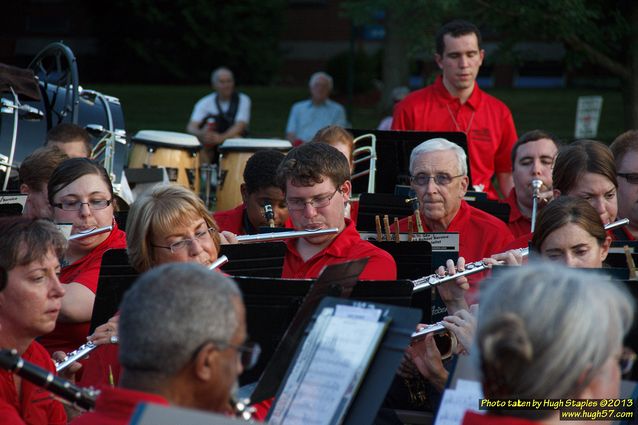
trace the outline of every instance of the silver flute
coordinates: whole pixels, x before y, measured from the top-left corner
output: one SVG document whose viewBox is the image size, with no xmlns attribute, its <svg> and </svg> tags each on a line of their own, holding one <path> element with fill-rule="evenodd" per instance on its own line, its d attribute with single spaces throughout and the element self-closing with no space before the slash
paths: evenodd
<svg viewBox="0 0 638 425">
<path fill-rule="evenodd" d="M 446 274 L 442 276 L 437 273 L 417 279 L 412 281 L 414 285 L 413 292 L 418 292 L 440 285 L 458 278 L 481 272 L 491 267 L 488 263 L 482 260 L 467 264 L 466 263 L 465 269 L 452 275 Z M 604 226 L 605 231 L 609 231 L 619 227 L 625 226 L 629 223 L 629 219 L 625 218 L 608 224 Z M 528 256 L 529 252 L 528 248 L 519 248 L 518 250 L 522 257 Z M 503 264 L 503 262 L 498 262 L 499 264 Z"/>
<path fill-rule="evenodd" d="M 113 227 L 112 225 L 93 229 L 89 231 L 81 232 L 72 235 L 67 239 L 70 241 L 84 238 L 112 231 Z"/>
<path fill-rule="evenodd" d="M 54 361 L 57 374 L 63 371 L 67 368 L 74 362 L 81 359 L 87 355 L 97 347 L 93 342 L 87 342 L 75 350 L 71 352 L 66 354 L 66 357 L 62 361 L 56 362 Z"/>
<path fill-rule="evenodd" d="M 216 260 L 207 268 L 210 270 L 214 270 L 222 266 L 228 262 L 229 261 L 227 257 L 228 256 L 222 255 Z"/>
<path fill-rule="evenodd" d="M 240 244 L 270 241 L 289 239 L 294 238 L 314 236 L 340 233 L 338 228 L 330 228 L 328 229 L 322 229 L 314 230 L 310 229 L 297 231 L 291 231 L 267 233 L 251 235 L 245 235 L 237 236 L 237 239 Z"/>
</svg>

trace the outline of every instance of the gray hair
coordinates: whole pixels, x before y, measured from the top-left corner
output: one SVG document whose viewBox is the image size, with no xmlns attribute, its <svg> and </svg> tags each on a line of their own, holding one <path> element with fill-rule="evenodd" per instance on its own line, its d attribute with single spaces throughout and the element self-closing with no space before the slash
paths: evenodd
<svg viewBox="0 0 638 425">
<path fill-rule="evenodd" d="M 142 380 L 149 382 L 160 382 L 173 376 L 191 361 L 193 355 L 202 344 L 212 340 L 221 343 L 229 342 L 236 331 L 239 322 L 233 300 L 241 296 L 239 289 L 231 279 L 195 263 L 172 263 L 157 267 L 141 275 L 122 300 L 119 326 L 120 346 L 119 359 L 129 379 Z"/>
<path fill-rule="evenodd" d="M 480 364 L 486 398 L 562 399 L 575 397 L 591 380 L 622 343 L 623 337 L 632 323 L 634 308 L 632 298 L 625 288 L 596 273 L 579 271 L 556 264 L 538 263 L 504 272 L 491 282 L 481 297 L 477 334 L 477 345 Z M 507 413 L 521 417 L 528 417 L 524 411 L 511 411 Z M 552 411 L 543 411 L 549 415 Z"/>
<path fill-rule="evenodd" d="M 234 75 L 232 71 L 228 68 L 223 66 L 222 67 L 216 68 L 211 74 L 211 84 L 213 84 L 213 85 L 217 82 L 219 78 L 219 74 L 224 71 L 225 71 L 229 72 L 234 81 Z"/>
<path fill-rule="evenodd" d="M 423 142 L 413 149 L 410 156 L 410 163 L 409 168 L 410 174 L 413 174 L 413 169 L 414 163 L 421 154 L 439 151 L 452 150 L 456 155 L 458 162 L 458 169 L 461 175 L 467 175 L 467 157 L 464 150 L 459 146 L 443 138 L 433 138 Z"/>
<path fill-rule="evenodd" d="M 328 74 L 324 72 L 320 71 L 321 72 L 316 72 L 310 77 L 309 82 L 309 87 L 311 87 L 316 83 L 318 79 L 323 78 L 327 80 L 328 81 L 330 90 L 334 89 L 333 88 L 333 78 Z"/>
</svg>

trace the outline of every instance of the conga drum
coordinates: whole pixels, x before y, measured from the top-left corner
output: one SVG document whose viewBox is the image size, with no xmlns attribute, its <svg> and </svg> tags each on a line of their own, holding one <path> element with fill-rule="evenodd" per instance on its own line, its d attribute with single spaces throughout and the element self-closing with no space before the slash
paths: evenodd
<svg viewBox="0 0 638 425">
<path fill-rule="evenodd" d="M 292 147 L 291 143 L 285 140 L 267 139 L 228 139 L 218 146 L 219 155 L 219 163 L 217 193 L 216 211 L 220 211 L 227 210 L 235 207 L 242 202 L 240 187 L 243 182 L 243 174 L 247 161 L 256 151 L 261 150 L 273 149 L 285 152 L 289 151 Z"/>
<path fill-rule="evenodd" d="M 162 167 L 166 169 L 169 180 L 192 190 L 199 195 L 200 183 L 199 169 L 200 165 L 199 154 L 201 147 L 199 140 L 193 135 L 175 132 L 151 130 L 140 130 L 132 138 L 132 149 L 129 154 L 128 168 L 157 168 Z"/>
</svg>

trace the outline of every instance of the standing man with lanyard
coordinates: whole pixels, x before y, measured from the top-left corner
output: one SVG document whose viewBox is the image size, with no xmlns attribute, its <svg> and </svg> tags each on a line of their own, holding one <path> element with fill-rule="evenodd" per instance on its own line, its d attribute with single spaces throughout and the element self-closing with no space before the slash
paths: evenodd
<svg viewBox="0 0 638 425">
<path fill-rule="evenodd" d="M 215 92 L 204 97 L 196 103 L 187 126 L 187 132 L 196 136 L 204 146 L 211 163 L 217 163 L 217 146 L 229 138 L 240 137 L 246 133 L 250 119 L 251 100 L 247 95 L 235 91 L 235 83 L 232 71 L 224 67 L 219 67 L 211 75 L 211 82 Z"/>
<path fill-rule="evenodd" d="M 511 112 L 504 103 L 482 91 L 476 84 L 476 79 L 485 54 L 481 46 L 481 34 L 476 26 L 466 21 L 456 20 L 443 25 L 436 34 L 436 46 L 435 61 L 443 73 L 432 85 L 412 93 L 395 107 L 392 130 L 443 131 L 453 131 L 466 133 L 467 138 L 471 172 L 474 190 L 486 192 L 491 199 L 498 199 L 498 195 L 491 181 L 495 174 L 502 196 L 508 195 L 513 186 L 510 153 L 517 136 Z"/>
</svg>

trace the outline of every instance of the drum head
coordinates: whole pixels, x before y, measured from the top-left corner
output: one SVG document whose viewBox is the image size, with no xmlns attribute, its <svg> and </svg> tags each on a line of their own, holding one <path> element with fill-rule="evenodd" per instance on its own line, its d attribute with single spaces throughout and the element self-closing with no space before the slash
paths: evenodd
<svg viewBox="0 0 638 425">
<path fill-rule="evenodd" d="M 176 132 L 152 130 L 139 130 L 132 138 L 132 143 L 139 143 L 150 146 L 172 148 L 189 150 L 194 151 L 201 149 L 201 145 L 197 137 L 189 134 Z"/>
<path fill-rule="evenodd" d="M 234 139 L 227 139 L 217 148 L 221 152 L 239 151 L 246 152 L 254 152 L 260 150 L 272 149 L 285 152 L 289 151 L 292 147 L 291 143 L 287 140 L 271 139 L 241 139 L 238 138 Z"/>
</svg>

